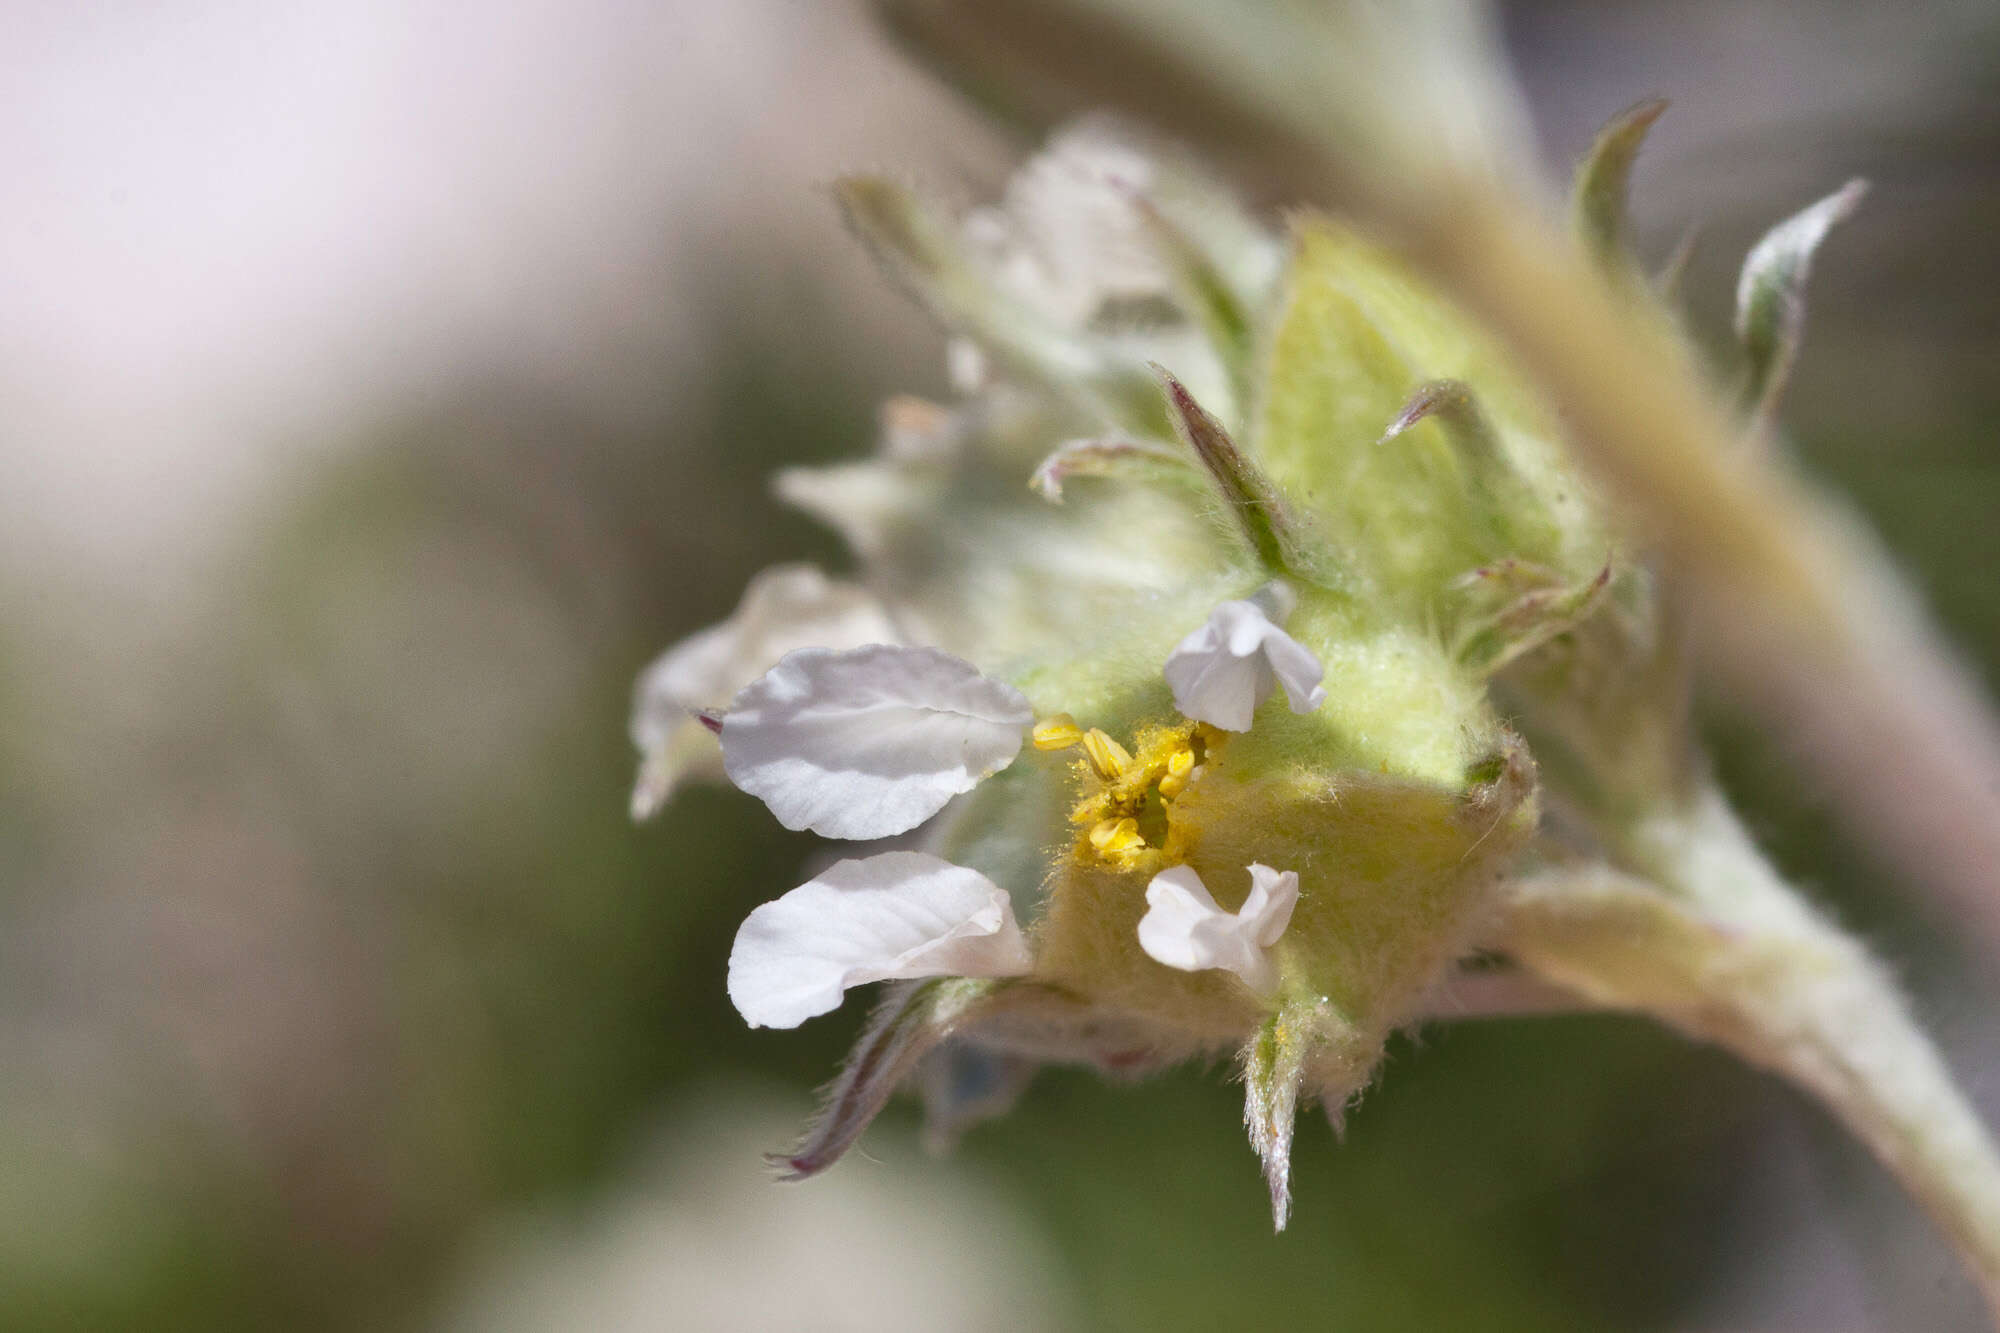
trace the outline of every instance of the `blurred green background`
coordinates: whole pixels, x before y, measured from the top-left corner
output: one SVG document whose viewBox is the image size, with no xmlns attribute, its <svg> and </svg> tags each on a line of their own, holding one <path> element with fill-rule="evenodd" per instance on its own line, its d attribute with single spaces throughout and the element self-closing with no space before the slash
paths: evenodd
<svg viewBox="0 0 2000 1333">
<path fill-rule="evenodd" d="M 20 3 L 0 274 L 0 413 L 10 460 L 0 593 L 0 1328 L 48 1329 L 1685 1329 L 1978 1328 L 1977 1302 L 1950 1255 L 1862 1152 L 1792 1091 L 1640 1022 L 1601 1017 L 1441 1024 L 1400 1042 L 1339 1143 L 1315 1115 L 1301 1127 L 1292 1228 L 1276 1239 L 1226 1071 L 1187 1069 L 1132 1087 L 1056 1070 L 946 1162 L 926 1161 L 901 1103 L 829 1177 L 792 1189 L 769 1185 L 757 1152 L 784 1144 L 854 1034 L 860 1006 L 792 1033 L 747 1032 L 722 991 L 728 943 L 747 908 L 789 886 L 809 848 L 732 790 L 690 789 L 646 827 L 627 822 L 630 682 L 661 646 L 728 613 L 748 575 L 776 558 L 844 559 L 830 538 L 768 498 L 773 465 L 860 453 L 889 392 L 943 392 L 941 339 L 870 275 L 817 184 L 842 167 L 896 164 L 959 199 L 990 191 L 1021 152 L 898 61 L 856 6 L 540 4 L 277 13 L 228 2 L 97 13 Z M 1697 332 L 1721 342 L 1737 258 L 1766 224 L 1856 173 L 1877 189 L 1824 252 L 1789 418 L 1806 464 L 1872 517 L 1978 670 L 2000 664 L 2000 387 L 1998 22 L 1983 4 L 1522 4 L 1502 13 L 1555 172 L 1605 116 L 1653 91 L 1679 99 L 1641 163 L 1635 209 L 1649 254 L 1703 227 L 1687 286 Z M 1994 971 L 1845 841 L 1805 776 L 1722 699 L 1710 715 L 1726 777 L 1779 859 L 1898 968 L 1983 1108 L 2000 1112 Z"/>
</svg>

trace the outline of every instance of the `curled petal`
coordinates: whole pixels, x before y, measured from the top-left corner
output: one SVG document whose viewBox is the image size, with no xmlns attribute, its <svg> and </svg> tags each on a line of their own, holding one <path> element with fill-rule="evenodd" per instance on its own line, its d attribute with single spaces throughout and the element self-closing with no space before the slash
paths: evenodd
<svg viewBox="0 0 2000 1333">
<path fill-rule="evenodd" d="M 723 777 L 719 750 L 695 714 L 722 705 L 786 653 L 811 644 L 840 649 L 896 639 L 896 633 L 875 597 L 860 586 L 831 579 L 810 564 L 789 564 L 766 569 L 750 582 L 730 619 L 696 633 L 667 650 L 644 670 L 635 687 L 630 733 L 642 759 L 632 802 L 633 817 L 646 818 L 657 811 L 684 777 Z"/>
<path fill-rule="evenodd" d="M 1309 713 L 1324 703 L 1323 668 L 1316 655 L 1276 625 L 1256 601 L 1234 600 L 1219 604 L 1202 627 L 1186 637 L 1169 656 L 1163 671 L 1180 711 L 1188 717 L 1231 731 L 1249 731 L 1255 709 L 1282 684 L 1293 712 Z"/>
<path fill-rule="evenodd" d="M 948 976 L 992 978 L 1025 974 L 1033 961 L 1005 890 L 980 873 L 923 853 L 900 851 L 839 862 L 814 879 L 755 909 L 739 928 L 729 960 L 727 992 L 749 1025 L 788 1029 L 839 1006 L 845 989 L 874 981 Z"/>
<path fill-rule="evenodd" d="M 738 694 L 722 722 L 721 741 L 727 774 L 739 788 L 763 799 L 784 826 L 855 841 L 891 836 L 911 829 L 937 813 L 949 800 L 1013 761 L 1034 714 L 1027 700 L 1010 686 L 986 677 L 970 664 L 935 649 L 871 645 L 839 653 L 813 647 L 793 652 Z"/>
<path fill-rule="evenodd" d="M 1219 907 L 1193 868 L 1183 865 L 1161 872 L 1151 881 L 1146 894 L 1149 909 L 1137 928 L 1143 951 L 1160 963 L 1185 971 L 1229 970 L 1262 995 L 1276 991 L 1277 969 L 1267 953 L 1287 928 L 1298 898 L 1298 874 L 1253 863 L 1249 868 L 1253 885 L 1241 909 L 1233 914 Z"/>
</svg>

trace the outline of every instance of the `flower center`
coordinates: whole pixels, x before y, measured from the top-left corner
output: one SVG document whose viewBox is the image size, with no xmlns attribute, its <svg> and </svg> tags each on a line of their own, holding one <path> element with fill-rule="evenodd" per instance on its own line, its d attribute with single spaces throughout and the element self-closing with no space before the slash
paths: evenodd
<svg viewBox="0 0 2000 1333">
<path fill-rule="evenodd" d="M 1074 854 L 1083 859 L 1130 870 L 1148 853 L 1168 850 L 1177 833 L 1171 808 L 1221 746 L 1227 734 L 1205 723 L 1183 721 L 1175 725 L 1148 725 L 1137 731 L 1130 749 L 1099 728 L 1083 729 L 1066 713 L 1039 722 L 1033 732 L 1034 745 L 1040 750 L 1082 749 L 1074 765 L 1080 793 L 1069 818 L 1079 831 Z"/>
</svg>

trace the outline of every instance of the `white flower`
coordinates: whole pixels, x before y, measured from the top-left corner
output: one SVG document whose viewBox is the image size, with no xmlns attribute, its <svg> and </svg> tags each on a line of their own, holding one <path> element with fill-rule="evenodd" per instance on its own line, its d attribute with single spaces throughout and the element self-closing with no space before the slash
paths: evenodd
<svg viewBox="0 0 2000 1333">
<path fill-rule="evenodd" d="M 1317 656 L 1274 623 L 1264 604 L 1282 611 L 1290 599 L 1290 593 L 1275 583 L 1260 591 L 1255 600 L 1230 600 L 1217 605 L 1203 626 L 1187 636 L 1170 654 L 1163 670 L 1178 708 L 1186 716 L 1230 731 L 1249 731 L 1255 709 L 1282 684 L 1292 711 L 1305 714 L 1319 707 L 1326 697 L 1320 682 L 1325 672 Z"/>
<path fill-rule="evenodd" d="M 1138 203 L 1158 175 L 1155 164 L 1130 138 L 1107 121 L 1084 121 L 1060 133 L 1010 180 L 1000 206 L 974 210 L 964 221 L 965 238 L 1007 292 L 1067 328 L 1083 328 L 1109 303 L 1166 297 L 1171 291 L 1171 276 L 1148 237 Z"/>
<path fill-rule="evenodd" d="M 965 239 L 1004 290 L 1066 328 L 1098 330 L 1152 323 L 1140 332 L 1157 332 L 1158 317 L 1133 319 L 1150 302 L 1169 302 L 1176 294 L 1175 255 L 1161 243 L 1163 233 L 1176 234 L 1203 254 L 1235 290 L 1267 292 L 1276 281 L 1285 257 L 1285 245 L 1192 161 L 1111 117 L 1089 117 L 1064 129 L 1014 175 L 999 206 L 975 210 L 964 220 Z M 1201 355 L 1214 356 L 1204 341 Z"/>
<path fill-rule="evenodd" d="M 727 992 L 749 1025 L 788 1029 L 839 1006 L 845 989 L 873 981 L 947 976 L 992 978 L 1022 975 L 1032 968 L 1032 958 L 1006 892 L 981 873 L 920 852 L 894 851 L 858 860 L 842 860 L 814 879 L 755 909 L 738 931 L 729 961 Z"/>
<path fill-rule="evenodd" d="M 1148 912 L 1138 925 L 1138 938 L 1147 955 L 1164 964 L 1183 971 L 1230 970 L 1261 995 L 1276 990 L 1278 973 L 1267 952 L 1286 930 L 1298 899 L 1298 874 L 1253 863 L 1248 868 L 1253 885 L 1240 911 L 1232 914 L 1221 909 L 1191 866 L 1177 866 L 1157 874 L 1147 888 Z"/>
<path fill-rule="evenodd" d="M 877 645 L 838 652 L 815 647 L 795 651 L 739 693 L 723 718 L 720 735 L 726 771 L 736 786 L 762 799 L 785 827 L 853 841 L 885 837 L 908 831 L 937 813 L 949 800 L 1014 761 L 1034 712 L 1020 692 L 939 649 Z"/>
<path fill-rule="evenodd" d="M 750 582 L 730 619 L 696 633 L 664 652 L 639 677 L 629 731 L 641 755 L 641 768 L 632 798 L 632 817 L 645 819 L 657 811 L 680 782 L 690 777 L 723 778 L 720 750 L 695 713 L 726 705 L 732 696 L 790 651 L 811 645 L 841 649 L 899 638 L 877 599 L 859 585 L 833 580 L 809 564 L 787 564 L 766 569 Z"/>
</svg>

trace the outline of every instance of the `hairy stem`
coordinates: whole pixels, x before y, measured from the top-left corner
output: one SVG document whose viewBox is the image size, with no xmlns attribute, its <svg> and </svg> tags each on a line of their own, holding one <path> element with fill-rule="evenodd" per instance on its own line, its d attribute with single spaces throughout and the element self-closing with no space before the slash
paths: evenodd
<svg viewBox="0 0 2000 1333">
<path fill-rule="evenodd" d="M 1535 974 L 1515 969 L 1459 969 L 1437 985 L 1422 1007 L 1422 1018 L 1433 1021 L 1508 1018 L 1584 1013 L 1601 1008 L 1577 993 Z"/>
<path fill-rule="evenodd" d="M 2000 1322 L 2000 1158 L 1980 1121 L 1887 976 L 1857 943 L 1815 913 L 1765 862 L 1719 797 L 1707 792 L 1680 816 L 1646 825 L 1630 848 L 1646 878 L 1602 866 L 1544 871 L 1517 884 L 1506 914 L 1500 947 L 1532 971 L 1597 1005 L 1643 1011 L 1692 1036 L 1721 1045 L 1751 1063 L 1778 1073 L 1816 1094 L 1910 1191 L 1957 1248 Z"/>
</svg>

